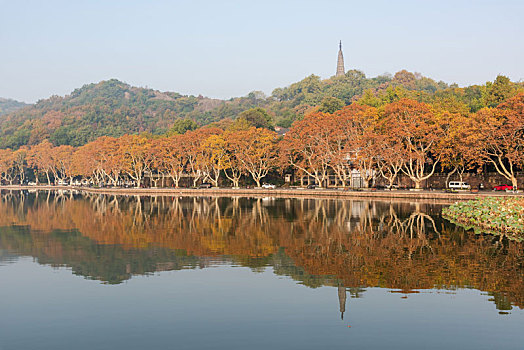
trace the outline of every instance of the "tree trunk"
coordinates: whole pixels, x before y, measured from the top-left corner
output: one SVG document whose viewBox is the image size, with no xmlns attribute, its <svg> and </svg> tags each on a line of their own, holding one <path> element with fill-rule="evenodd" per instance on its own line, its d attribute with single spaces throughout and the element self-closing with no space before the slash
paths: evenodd
<svg viewBox="0 0 524 350">
<path fill-rule="evenodd" d="M 456 172 L 458 168 L 456 166 L 452 171 L 447 174 L 445 187 L 448 188 L 449 188 L 449 180 L 452 175 Z"/>
<path fill-rule="evenodd" d="M 194 176 L 193 181 L 193 187 L 197 187 L 198 180 L 200 179 L 200 176 L 196 177 L 197 176 Z"/>
<path fill-rule="evenodd" d="M 234 170 L 231 170 L 231 176 L 228 174 L 227 169 L 224 169 L 225 176 L 232 182 L 234 188 L 235 187 L 239 187 L 239 180 L 241 177 L 242 176 L 240 172 L 236 173 L 235 172 Z"/>
<path fill-rule="evenodd" d="M 461 169 L 463 170 L 459 171 L 459 174 L 460 182 L 463 182 L 463 174 L 465 170 L 466 169 Z"/>
</svg>

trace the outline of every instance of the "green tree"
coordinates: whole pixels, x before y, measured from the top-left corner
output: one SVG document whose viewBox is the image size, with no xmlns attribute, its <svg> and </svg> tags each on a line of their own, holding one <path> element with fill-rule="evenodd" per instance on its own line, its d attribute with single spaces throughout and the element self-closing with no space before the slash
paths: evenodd
<svg viewBox="0 0 524 350">
<path fill-rule="evenodd" d="M 339 99 L 335 97 L 325 97 L 322 101 L 320 106 L 319 111 L 323 113 L 329 113 L 331 114 L 341 109 L 345 106 L 344 102 Z"/>
<path fill-rule="evenodd" d="M 194 120 L 186 118 L 184 119 L 179 119 L 174 122 L 169 132 L 170 135 L 179 134 L 184 134 L 185 132 L 194 130 L 198 128 L 198 125 Z"/>
<path fill-rule="evenodd" d="M 495 107 L 514 95 L 515 91 L 513 84 L 507 76 L 498 75 L 493 83 L 490 82 L 486 83 L 486 92 L 484 98 L 484 102 L 487 107 Z"/>
<path fill-rule="evenodd" d="M 252 108 L 243 112 L 239 114 L 238 119 L 244 120 L 254 127 L 259 128 L 273 129 L 273 122 L 272 118 L 265 109 L 258 107 Z"/>
</svg>

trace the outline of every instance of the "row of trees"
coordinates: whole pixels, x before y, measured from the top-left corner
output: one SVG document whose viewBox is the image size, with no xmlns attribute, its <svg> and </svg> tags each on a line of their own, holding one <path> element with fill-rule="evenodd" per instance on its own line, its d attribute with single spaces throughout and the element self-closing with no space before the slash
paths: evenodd
<svg viewBox="0 0 524 350">
<path fill-rule="evenodd" d="M 25 178 L 25 166 L 33 169 L 37 182 L 40 175 L 45 176 L 49 185 L 52 177 L 55 183 L 64 182 L 72 182 L 75 177 L 82 177 L 92 183 L 117 185 L 126 178 L 132 180 L 138 188 L 146 174 L 154 174 L 151 178 L 155 186 L 166 177 L 170 177 L 177 188 L 183 175 L 190 175 L 195 187 L 200 180 L 210 182 L 216 187 L 222 174 L 230 180 L 234 186 L 239 186 L 241 175 L 249 175 L 259 187 L 262 178 L 276 166 L 277 142 L 277 134 L 267 129 L 244 126 L 239 129 L 232 128 L 226 131 L 218 128 L 210 127 L 164 137 L 148 137 L 148 135 L 127 135 L 117 138 L 105 136 L 78 148 L 66 145 L 54 147 L 48 140 L 30 148 L 24 147 L 14 151 L 8 149 L 0 150 L 0 167 L 1 179 L 11 184 L 17 179 L 22 183 Z"/>
<path fill-rule="evenodd" d="M 358 170 L 366 186 L 379 173 L 393 185 L 400 172 L 409 177 L 417 188 L 438 170 L 461 175 L 467 170 L 480 169 L 487 163 L 517 188 L 517 171 L 524 168 L 524 92 L 493 108 L 484 108 L 473 114 L 456 107 L 453 103 L 432 105 L 409 99 L 404 99 L 377 107 L 355 103 L 332 113 L 314 112 L 295 122 L 287 134 L 281 139 L 272 130 L 251 126 L 243 117 L 225 130 L 215 127 L 205 127 L 170 136 L 126 135 L 117 138 L 105 136 L 78 148 L 66 145 L 54 147 L 48 140 L 30 148 L 24 147 L 17 150 L 0 150 L 0 172 L 2 180 L 11 183 L 17 178 L 21 182 L 25 181 L 25 167 L 33 169 L 36 178 L 44 174 L 48 181 L 70 181 L 79 176 L 96 184 L 107 183 L 117 185 L 124 177 L 133 180 L 139 187 L 146 174 L 152 174 L 151 179 L 155 186 L 166 177 L 170 177 L 177 188 L 182 177 L 187 174 L 192 178 L 194 187 L 201 181 L 208 181 L 217 187 L 221 176 L 230 180 L 233 186 L 238 187 L 241 176 L 249 176 L 258 186 L 269 171 L 279 168 L 284 171 L 290 168 L 299 175 L 309 175 L 319 184 L 325 184 L 330 174 L 334 174 L 343 186 L 349 185 L 353 169 Z"/>
<path fill-rule="evenodd" d="M 413 180 L 416 188 L 420 188 L 423 181 L 432 176 L 437 169 L 447 170 L 449 175 L 458 172 L 461 177 L 465 170 L 481 169 L 483 164 L 489 164 L 517 188 L 517 171 L 524 168 L 524 94 L 521 93 L 494 108 L 484 108 L 472 114 L 457 108 L 452 104 L 442 105 L 431 105 L 413 100 L 403 99 L 378 108 L 361 104 L 353 104 L 333 113 L 314 113 L 295 123 L 284 139 L 281 155 L 298 170 L 316 179 L 317 183 L 323 183 L 331 170 L 344 185 L 351 175 L 351 168 L 347 166 L 348 161 L 359 171 L 367 185 L 377 171 L 392 185 L 400 172 Z"/>
</svg>

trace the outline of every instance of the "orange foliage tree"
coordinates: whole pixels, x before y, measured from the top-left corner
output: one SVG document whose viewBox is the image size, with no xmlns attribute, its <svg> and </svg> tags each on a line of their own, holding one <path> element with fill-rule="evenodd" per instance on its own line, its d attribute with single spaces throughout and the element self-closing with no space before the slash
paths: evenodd
<svg viewBox="0 0 524 350">
<path fill-rule="evenodd" d="M 121 155 L 123 162 L 123 172 L 128 176 L 135 181 L 135 185 L 138 189 L 141 185 L 142 180 L 146 171 L 150 171 L 153 160 L 151 149 L 152 145 L 151 141 L 144 136 L 138 135 L 125 135 L 120 137 L 118 141 L 120 146 Z"/>
<path fill-rule="evenodd" d="M 241 139 L 242 135 L 235 131 L 229 130 L 222 135 L 224 141 L 225 155 L 224 172 L 225 176 L 232 182 L 233 187 L 238 188 L 240 179 L 245 171 L 240 160 L 239 153 L 237 153 L 241 151 L 242 140 Z"/>
<path fill-rule="evenodd" d="M 475 159 L 478 162 L 483 162 L 492 164 L 498 173 L 510 181 L 515 189 L 518 187 L 516 175 L 517 170 L 524 168 L 524 93 L 521 93 L 495 108 L 485 108 L 479 111 L 472 116 L 467 124 L 468 136 L 468 147 L 474 151 Z"/>
<path fill-rule="evenodd" d="M 187 158 L 187 170 L 193 178 L 193 187 L 195 187 L 201 178 L 206 178 L 206 171 L 204 161 L 202 146 L 203 141 L 212 135 L 216 135 L 221 133 L 222 129 L 211 127 L 206 127 L 204 128 L 200 128 L 193 131 L 187 131 L 183 136 L 182 148 L 184 153 Z"/>
<path fill-rule="evenodd" d="M 323 113 L 315 113 L 305 116 L 302 120 L 295 122 L 280 144 L 280 154 L 285 160 L 289 164 L 297 169 L 302 173 L 314 178 L 319 185 L 323 186 L 328 174 L 328 169 L 330 165 L 331 157 L 329 150 L 331 141 L 331 134 L 330 129 L 326 127 L 331 117 L 327 114 Z"/>
<path fill-rule="evenodd" d="M 378 132 L 376 136 L 376 142 L 377 158 L 376 158 L 378 170 L 382 177 L 388 181 L 388 188 L 393 188 L 394 183 L 403 166 L 404 166 L 405 158 L 402 152 L 403 151 L 402 144 L 397 141 L 395 136 L 390 134 L 386 129 L 381 132 Z"/>
<path fill-rule="evenodd" d="M 439 143 L 443 138 L 445 134 L 433 109 L 427 104 L 408 99 L 401 99 L 400 101 L 391 103 L 385 106 L 384 111 L 384 123 L 388 133 L 395 138 L 395 142 L 401 145 L 401 149 L 404 159 L 404 163 L 401 171 L 411 179 L 415 184 L 416 189 L 421 189 L 421 182 L 432 176 L 439 161 L 441 156 L 439 152 Z"/>
<path fill-rule="evenodd" d="M 38 183 L 38 174 L 41 172 L 45 173 L 47 180 L 48 185 L 51 185 L 50 174 L 54 172 L 54 167 L 55 163 L 52 156 L 53 150 L 53 145 L 49 141 L 45 140 L 37 145 L 31 147 L 28 153 L 27 158 L 28 165 L 33 168 L 35 175 L 36 180 Z"/>
<path fill-rule="evenodd" d="M 200 162 L 205 175 L 205 179 L 209 180 L 216 187 L 218 187 L 218 182 L 221 172 L 226 168 L 228 159 L 225 139 L 219 134 L 214 134 L 202 141 L 201 145 Z"/>
<path fill-rule="evenodd" d="M 331 141 L 328 143 L 336 145 L 334 155 L 331 159 L 331 166 L 337 174 L 345 170 L 335 170 L 337 169 L 348 168 L 347 163 L 348 159 L 358 171 L 364 182 L 364 187 L 369 187 L 369 182 L 374 178 L 374 174 L 377 155 L 377 139 L 376 126 L 378 115 L 376 108 L 357 104 L 352 104 L 335 113 L 334 117 L 329 124 L 333 134 L 331 139 L 338 141 L 334 143 Z M 341 148 L 339 144 L 343 145 Z"/>
<path fill-rule="evenodd" d="M 27 156 L 28 150 L 27 146 L 23 146 L 17 150 L 13 152 L 13 165 L 16 170 L 18 174 L 19 182 L 20 185 L 22 185 L 25 179 L 25 171 L 27 163 Z"/>
<path fill-rule="evenodd" d="M 55 183 L 57 179 L 63 182 L 67 179 L 71 182 L 75 175 L 73 158 L 74 148 L 68 145 L 64 145 L 53 148 L 51 156 L 54 164 L 52 168 L 54 173 Z"/>
<path fill-rule="evenodd" d="M 14 152 L 10 149 L 0 149 L 0 180 L 4 180 L 8 182 L 12 185 L 14 178 L 14 174 L 13 170 L 14 164 Z"/>
<path fill-rule="evenodd" d="M 178 188 L 180 180 L 186 169 L 187 163 L 187 157 L 183 150 L 183 136 L 176 134 L 174 135 L 156 140 L 154 148 L 156 153 L 156 162 L 157 168 L 163 169 L 173 181 L 176 188 Z"/>
<path fill-rule="evenodd" d="M 257 187 L 261 187 L 261 180 L 268 174 L 269 170 L 275 167 L 277 162 L 277 134 L 269 129 L 251 127 L 246 130 L 237 130 L 234 138 L 230 139 L 229 147 L 231 147 L 230 151 L 235 154 L 235 156 L 242 168 L 244 172 L 249 173 L 255 182 Z"/>
</svg>

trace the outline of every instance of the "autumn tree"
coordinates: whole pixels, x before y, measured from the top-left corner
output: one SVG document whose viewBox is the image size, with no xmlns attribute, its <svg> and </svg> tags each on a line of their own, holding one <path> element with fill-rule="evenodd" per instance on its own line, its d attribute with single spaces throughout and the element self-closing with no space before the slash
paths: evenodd
<svg viewBox="0 0 524 350">
<path fill-rule="evenodd" d="M 395 135 L 391 135 L 386 128 L 377 133 L 376 138 L 376 146 L 377 156 L 376 158 L 378 170 L 382 177 L 388 181 L 388 188 L 393 188 L 394 183 L 402 169 L 405 161 L 404 150 L 401 143 L 397 141 Z"/>
<path fill-rule="evenodd" d="M 104 139 L 99 138 L 94 141 L 79 147 L 73 154 L 73 162 L 76 173 L 82 176 L 82 178 L 91 183 L 99 185 L 103 182 L 104 179 L 103 162 L 105 151 L 102 140 Z"/>
<path fill-rule="evenodd" d="M 239 188 L 239 183 L 241 178 L 244 173 L 244 169 L 237 153 L 236 153 L 238 148 L 241 143 L 239 136 L 242 137 L 237 132 L 231 131 L 226 131 L 222 136 L 225 142 L 224 146 L 226 151 L 225 153 L 224 166 L 224 173 L 226 177 L 231 181 L 234 188 Z"/>
<path fill-rule="evenodd" d="M 246 130 L 237 131 L 235 137 L 229 140 L 230 152 L 234 154 L 237 160 L 245 172 L 250 174 L 258 187 L 262 186 L 260 182 L 276 164 L 277 159 L 277 134 L 267 129 L 252 127 Z"/>
<path fill-rule="evenodd" d="M 53 148 L 51 156 L 53 160 L 54 165 L 52 169 L 54 173 L 55 181 L 58 179 L 64 182 L 67 178 L 71 183 L 74 176 L 75 176 L 73 159 L 74 147 L 67 145 L 64 145 Z"/>
<path fill-rule="evenodd" d="M 448 170 L 446 178 L 446 187 L 448 187 L 451 176 L 456 173 L 459 175 L 460 181 L 463 181 L 463 175 L 466 170 L 474 167 L 479 162 L 475 162 L 474 147 L 467 142 L 467 127 L 469 118 L 466 114 L 452 113 L 444 110 L 441 124 L 445 124 L 446 130 L 445 134 L 440 144 L 441 165 L 444 170 Z"/>
<path fill-rule="evenodd" d="M 168 175 L 172 179 L 175 186 L 177 189 L 179 186 L 180 180 L 186 169 L 188 161 L 187 160 L 187 156 L 184 152 L 183 145 L 183 136 L 175 134 L 171 136 L 155 140 L 154 149 L 157 154 L 155 158 L 157 169 L 164 169 Z"/>
<path fill-rule="evenodd" d="M 123 148 L 125 144 L 121 144 L 119 139 L 111 137 L 101 137 L 95 141 L 98 149 L 96 153 L 96 159 L 98 164 L 98 168 L 103 175 L 108 178 L 111 183 L 115 186 L 118 184 L 124 170 L 124 158 L 125 152 Z"/>
<path fill-rule="evenodd" d="M 18 175 L 20 185 L 22 185 L 25 179 L 25 171 L 27 163 L 27 157 L 28 149 L 26 146 L 22 146 L 17 150 L 13 152 L 13 165 Z"/>
<path fill-rule="evenodd" d="M 53 146 L 48 140 L 44 140 L 44 141 L 37 145 L 31 147 L 28 153 L 27 158 L 28 165 L 33 169 L 37 183 L 38 183 L 38 174 L 41 172 L 45 173 L 48 185 L 51 185 L 50 174 L 54 174 L 55 163 L 52 156 L 53 152 Z"/>
<path fill-rule="evenodd" d="M 140 135 L 125 135 L 119 138 L 119 144 L 121 145 L 121 149 L 123 161 L 123 171 L 132 179 L 136 182 L 136 188 L 140 188 L 145 172 L 150 170 L 153 159 L 151 152 L 151 141 L 145 137 Z"/>
<path fill-rule="evenodd" d="M 384 109 L 384 122 L 388 129 L 387 133 L 390 133 L 402 147 L 402 153 L 406 159 L 401 170 L 406 175 L 415 183 L 415 189 L 421 189 L 421 182 L 432 176 L 435 171 L 436 166 L 440 160 L 441 155 L 437 152 L 440 141 L 445 134 L 440 126 L 438 119 L 431 106 L 417 101 L 406 99 L 386 105 Z"/>
<path fill-rule="evenodd" d="M 228 159 L 227 156 L 226 143 L 221 134 L 214 134 L 202 141 L 201 146 L 200 161 L 205 174 L 205 178 L 209 180 L 216 187 L 218 187 L 218 182 L 221 172 L 226 168 Z"/>
<path fill-rule="evenodd" d="M 485 162 L 493 165 L 497 172 L 511 182 L 514 188 L 518 187 L 516 175 L 517 170 L 524 168 L 524 93 L 521 93 L 495 108 L 486 108 L 482 109 L 476 113 L 469 119 L 468 130 L 468 143 L 475 151 L 474 153 L 478 162 Z"/>
<path fill-rule="evenodd" d="M 301 172 L 314 178 L 319 185 L 323 186 L 328 174 L 328 169 L 330 165 L 331 157 L 329 150 L 331 139 L 331 131 L 326 126 L 330 116 L 323 113 L 314 113 L 304 117 L 302 120 L 295 122 L 280 144 L 280 156 L 283 157 L 288 164 L 296 168 Z"/>
<path fill-rule="evenodd" d="M 344 117 L 337 115 L 330 115 L 326 120 L 326 127 L 329 131 L 329 138 L 327 151 L 329 155 L 329 165 L 332 169 L 344 188 L 347 186 L 348 182 L 352 185 L 351 181 L 352 179 L 352 170 L 350 164 L 350 147 L 348 141 L 348 135 L 352 136 L 350 131 L 352 127 L 347 118 L 343 118 L 348 115 L 346 113 Z"/>
<path fill-rule="evenodd" d="M 339 170 L 344 167 L 348 168 L 347 164 L 339 164 L 342 159 L 350 160 L 352 164 L 359 172 L 361 177 L 364 181 L 364 187 L 369 187 L 369 182 L 374 178 L 374 174 L 377 152 L 377 142 L 376 125 L 378 116 L 376 108 L 357 104 L 353 104 L 344 108 L 334 115 L 334 119 L 332 123 L 334 125 L 332 139 L 342 138 L 343 148 L 340 154 L 340 148 L 337 144 L 335 156 L 331 161 L 332 167 L 338 175 L 341 171 L 345 172 L 348 170 Z"/>
<path fill-rule="evenodd" d="M 202 145 L 203 141 L 212 135 L 216 135 L 222 133 L 222 129 L 211 127 L 206 128 L 200 128 L 193 131 L 189 131 L 184 134 L 182 140 L 182 148 L 183 152 L 187 158 L 187 169 L 193 180 L 193 187 L 195 187 L 200 179 L 206 176 L 206 170 L 203 166 Z"/>
<path fill-rule="evenodd" d="M 7 148 L 8 149 L 0 149 L 0 181 L 3 180 L 9 182 L 10 185 L 12 185 L 14 178 L 14 160 L 15 158 L 14 153 L 11 149 Z"/>
</svg>

